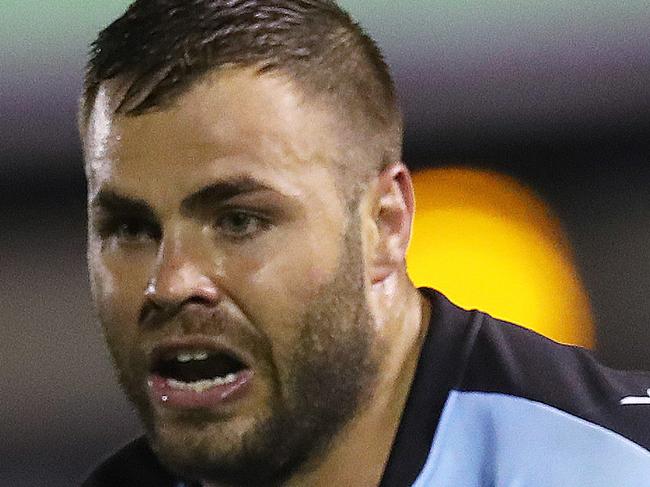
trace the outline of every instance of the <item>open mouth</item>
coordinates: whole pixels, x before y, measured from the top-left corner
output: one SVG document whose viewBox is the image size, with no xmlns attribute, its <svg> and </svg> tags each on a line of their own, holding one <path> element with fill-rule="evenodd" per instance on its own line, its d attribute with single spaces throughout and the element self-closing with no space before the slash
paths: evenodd
<svg viewBox="0 0 650 487">
<path fill-rule="evenodd" d="M 234 382 L 238 373 L 247 368 L 239 359 L 228 353 L 204 350 L 182 350 L 162 357 L 156 361 L 152 372 L 166 379 L 170 385 L 185 388 L 205 389 L 215 385 L 221 385 Z"/>
<path fill-rule="evenodd" d="M 149 383 L 150 391 L 159 402 L 169 405 L 187 407 L 206 407 L 215 406 L 227 399 L 249 382 L 253 372 L 239 357 L 228 351 L 194 348 L 180 349 L 168 350 L 156 353 L 153 361 Z"/>
</svg>

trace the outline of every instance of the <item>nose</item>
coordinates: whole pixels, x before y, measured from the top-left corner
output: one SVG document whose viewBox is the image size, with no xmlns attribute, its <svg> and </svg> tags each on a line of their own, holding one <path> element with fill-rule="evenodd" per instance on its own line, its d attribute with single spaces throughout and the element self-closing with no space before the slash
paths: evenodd
<svg viewBox="0 0 650 487">
<path fill-rule="evenodd" d="M 166 315 L 175 313 L 188 304 L 198 304 L 206 306 L 213 306 L 220 300 L 221 294 L 220 289 L 210 271 L 214 269 L 209 260 L 203 256 L 200 243 L 185 238 L 178 232 L 176 236 L 163 239 L 159 248 L 155 266 L 145 291 L 145 307 L 150 307 Z"/>
</svg>

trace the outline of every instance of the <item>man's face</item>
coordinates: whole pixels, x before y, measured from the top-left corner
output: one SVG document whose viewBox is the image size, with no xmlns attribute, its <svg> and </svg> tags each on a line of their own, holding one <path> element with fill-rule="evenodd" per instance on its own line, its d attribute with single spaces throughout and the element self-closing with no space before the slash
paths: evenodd
<svg viewBox="0 0 650 487">
<path fill-rule="evenodd" d="M 336 121 L 330 112 L 318 110 L 302 99 L 283 77 L 256 77 L 250 69 L 224 71 L 186 92 L 172 108 L 132 117 L 110 115 L 116 92 L 106 86 L 100 91 L 85 141 L 89 187 L 89 264 L 94 300 L 122 386 L 139 411 L 152 444 L 160 458 L 173 469 L 191 477 L 260 485 L 282 478 L 319 453 L 364 402 L 377 375 L 376 340 L 366 302 L 362 244 L 356 212 L 347 209 L 328 157 L 336 145 Z"/>
</svg>

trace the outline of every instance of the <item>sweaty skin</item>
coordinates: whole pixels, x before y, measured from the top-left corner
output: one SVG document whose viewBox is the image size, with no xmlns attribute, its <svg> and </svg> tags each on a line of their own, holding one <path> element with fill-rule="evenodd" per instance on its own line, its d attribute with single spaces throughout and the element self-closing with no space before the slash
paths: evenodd
<svg viewBox="0 0 650 487">
<path fill-rule="evenodd" d="M 121 98 L 119 81 L 102 85 L 84 139 L 89 191 L 89 264 L 94 301 L 124 390 L 138 409 L 155 451 L 170 468 L 212 486 L 229 474 L 235 483 L 253 457 L 268 458 L 271 468 L 292 470 L 267 478 L 284 481 L 283 485 L 374 486 L 379 482 L 408 393 L 429 314 L 428 305 L 407 278 L 404 259 L 410 235 L 414 204 L 409 172 L 397 161 L 375 176 L 352 209 L 343 199 L 334 164 L 354 141 L 336 113 L 321 102 L 306 99 L 297 87 L 281 74 L 257 75 L 252 68 L 220 69 L 192 87 L 170 107 L 136 116 L 112 115 Z M 153 401 L 147 394 L 148 355 L 161 341 L 190 336 L 219 340 L 246 357 L 254 376 L 244 396 L 209 410 L 178 410 Z M 296 445 L 314 447 L 301 458 L 295 456 Z M 250 465 L 250 469 L 260 475 L 266 465 Z M 174 310 L 153 318 L 151 310 Z M 318 423 L 318 417 L 330 418 L 331 425 Z M 292 424 L 296 434 L 281 435 Z"/>
</svg>

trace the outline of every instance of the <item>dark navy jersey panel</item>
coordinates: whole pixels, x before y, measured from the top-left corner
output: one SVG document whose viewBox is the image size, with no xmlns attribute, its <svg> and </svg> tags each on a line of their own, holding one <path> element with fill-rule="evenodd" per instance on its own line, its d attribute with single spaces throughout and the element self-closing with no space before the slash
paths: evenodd
<svg viewBox="0 0 650 487">
<path fill-rule="evenodd" d="M 590 352 L 582 348 L 559 344 L 522 327 L 498 320 L 486 315 L 475 341 L 462 381 L 457 387 L 462 390 L 503 393 L 543 403 L 614 431 L 650 450 L 650 405 L 622 405 L 621 400 L 627 397 L 648 397 L 647 392 L 650 387 L 650 374 L 615 370 L 600 364 Z"/>
</svg>

